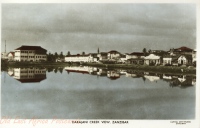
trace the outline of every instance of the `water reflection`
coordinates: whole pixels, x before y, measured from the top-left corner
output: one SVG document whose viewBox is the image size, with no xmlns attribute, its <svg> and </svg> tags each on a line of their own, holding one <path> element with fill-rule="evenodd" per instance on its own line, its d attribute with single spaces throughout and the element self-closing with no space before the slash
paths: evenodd
<svg viewBox="0 0 200 128">
<path fill-rule="evenodd" d="M 70 72 L 75 73 L 80 73 L 85 74 L 96 75 L 101 77 L 104 76 L 108 76 L 106 77 L 112 80 L 115 80 L 119 79 L 121 75 L 125 75 L 126 77 L 137 78 L 142 78 L 144 82 L 146 79 L 150 81 L 151 82 L 156 82 L 156 83 L 160 80 L 162 80 L 168 82 L 170 87 L 176 87 L 185 88 L 190 87 L 196 85 L 196 78 L 195 76 L 179 75 L 164 74 L 158 73 L 144 72 L 132 70 L 113 69 L 101 68 L 85 66 L 79 66 L 75 67 L 65 67 L 65 69 L 68 73 L 69 74 Z"/>
<path fill-rule="evenodd" d="M 9 116 L 14 118 L 18 117 L 26 119 L 26 118 L 51 119 L 56 117 L 62 119 L 195 119 L 195 91 L 196 77 L 188 75 L 180 75 L 159 73 L 145 72 L 135 70 L 96 68 L 98 67 L 80 66 L 75 67 L 51 67 L 41 68 L 37 67 L 27 68 L 12 68 L 6 69 L 6 72 L 2 72 L 2 81 L 5 80 L 2 84 L 2 100 L 2 111 L 1 115 L 5 117 Z"/>
<path fill-rule="evenodd" d="M 46 79 L 46 69 L 44 68 L 38 68 L 32 67 L 34 68 L 9 68 L 8 70 L 8 74 L 15 79 L 21 82 L 22 83 L 29 83 L 29 82 L 33 83 L 37 82 L 41 82 L 41 81 Z"/>
<path fill-rule="evenodd" d="M 67 72 L 68 74 L 73 73 L 77 73 L 91 75 L 97 75 L 97 77 L 106 77 L 111 80 L 116 80 L 120 78 L 123 75 L 127 77 L 134 78 L 142 78 L 144 82 L 145 81 L 148 80 L 151 82 L 156 82 L 156 83 L 160 80 L 162 80 L 168 83 L 170 87 L 176 87 L 185 88 L 190 87 L 196 85 L 196 77 L 194 76 L 180 75 L 164 74 L 158 73 L 144 72 L 133 70 L 127 69 L 129 70 L 119 69 L 113 69 L 101 68 L 86 66 L 70 66 L 64 68 Z M 50 72 L 59 73 L 57 72 L 61 73 L 63 72 L 63 68 L 62 67 L 52 68 L 54 67 L 42 68 L 37 68 L 34 67 L 30 68 L 9 68 L 7 72 L 9 75 L 22 83 L 33 82 L 39 82 L 46 79 L 46 71 Z"/>
</svg>

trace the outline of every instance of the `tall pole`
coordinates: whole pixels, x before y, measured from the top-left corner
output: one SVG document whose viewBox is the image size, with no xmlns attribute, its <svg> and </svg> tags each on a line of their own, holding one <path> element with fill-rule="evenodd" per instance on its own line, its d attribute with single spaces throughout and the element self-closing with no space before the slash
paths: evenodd
<svg viewBox="0 0 200 128">
<path fill-rule="evenodd" d="M 5 41 L 5 54 L 6 52 L 6 39 Z"/>
</svg>

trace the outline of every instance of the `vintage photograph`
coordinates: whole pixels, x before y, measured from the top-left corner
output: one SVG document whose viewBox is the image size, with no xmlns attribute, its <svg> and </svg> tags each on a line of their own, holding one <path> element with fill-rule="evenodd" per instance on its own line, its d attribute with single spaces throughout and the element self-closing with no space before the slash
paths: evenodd
<svg viewBox="0 0 200 128">
<path fill-rule="evenodd" d="M 74 119 L 80 120 L 84 119 L 133 120 L 194 120 L 196 116 L 196 56 L 197 52 L 196 31 L 196 5 L 191 3 L 173 3 L 169 4 L 155 3 L 145 3 L 143 4 L 135 3 L 42 3 L 1 3 L 1 118 L 22 119 Z"/>
</svg>

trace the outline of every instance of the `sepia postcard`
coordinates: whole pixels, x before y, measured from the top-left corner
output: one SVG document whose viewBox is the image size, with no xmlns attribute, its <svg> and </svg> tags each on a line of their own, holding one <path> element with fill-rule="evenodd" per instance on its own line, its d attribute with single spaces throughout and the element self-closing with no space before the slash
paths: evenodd
<svg viewBox="0 0 200 128">
<path fill-rule="evenodd" d="M 0 126 L 5 127 L 99 127 L 130 127 L 143 128 L 147 127 L 152 128 L 164 127 L 177 128 L 199 128 L 199 98 L 198 63 L 199 50 L 198 46 L 199 38 L 199 22 L 198 16 L 200 3 L 198 1 L 172 1 L 165 3 L 157 1 L 146 2 L 144 1 L 75 1 L 60 1 L 60 3 L 55 1 L 30 1 L 32 2 L 20 1 L 16 2 L 11 0 L 1 2 L 1 113 Z"/>
</svg>

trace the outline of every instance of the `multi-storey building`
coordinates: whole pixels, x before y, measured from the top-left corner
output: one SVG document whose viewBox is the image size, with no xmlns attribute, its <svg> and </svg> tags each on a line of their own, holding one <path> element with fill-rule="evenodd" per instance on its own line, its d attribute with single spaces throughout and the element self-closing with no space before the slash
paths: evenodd
<svg viewBox="0 0 200 128">
<path fill-rule="evenodd" d="M 47 60 L 47 56 L 46 54 L 47 50 L 39 46 L 22 46 L 16 49 L 15 50 L 15 55 L 14 60 L 17 61 L 45 61 Z"/>
</svg>

